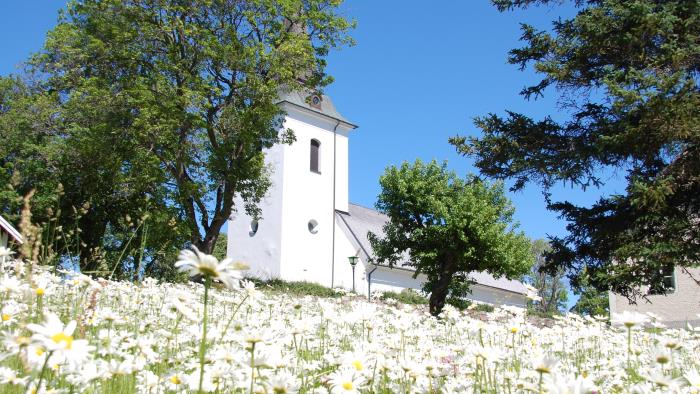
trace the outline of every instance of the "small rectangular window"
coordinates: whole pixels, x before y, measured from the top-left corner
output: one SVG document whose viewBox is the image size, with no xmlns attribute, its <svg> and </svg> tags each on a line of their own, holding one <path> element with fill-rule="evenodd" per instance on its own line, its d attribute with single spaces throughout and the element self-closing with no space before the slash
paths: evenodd
<svg viewBox="0 0 700 394">
<path fill-rule="evenodd" d="M 310 171 L 320 173 L 319 165 L 320 143 L 318 140 L 312 139 L 310 143 Z"/>
<path fill-rule="evenodd" d="M 653 295 L 658 295 L 672 293 L 676 290 L 676 286 L 674 270 L 674 265 L 665 265 L 659 272 L 653 283 L 650 286 L 648 294 Z"/>
</svg>

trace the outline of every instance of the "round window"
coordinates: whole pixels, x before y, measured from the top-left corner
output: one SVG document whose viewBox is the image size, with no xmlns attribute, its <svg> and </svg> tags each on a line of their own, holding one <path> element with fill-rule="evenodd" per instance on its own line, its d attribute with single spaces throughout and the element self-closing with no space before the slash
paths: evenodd
<svg viewBox="0 0 700 394">
<path fill-rule="evenodd" d="M 252 220 L 250 224 L 249 231 L 249 236 L 253 236 L 257 233 L 259 225 L 257 220 Z"/>
<path fill-rule="evenodd" d="M 315 220 L 313 219 L 308 222 L 308 229 L 310 233 L 315 234 L 318 232 L 318 222 Z"/>
</svg>

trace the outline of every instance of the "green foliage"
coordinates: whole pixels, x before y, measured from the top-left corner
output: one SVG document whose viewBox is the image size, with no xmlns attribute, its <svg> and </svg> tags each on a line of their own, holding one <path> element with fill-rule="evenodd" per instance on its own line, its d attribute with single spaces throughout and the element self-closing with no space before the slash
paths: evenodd
<svg viewBox="0 0 700 394">
<path fill-rule="evenodd" d="M 458 297 L 452 297 L 448 296 L 446 299 L 445 303 L 454 307 L 460 310 L 465 310 L 470 307 L 473 303 L 469 300 L 464 298 Z"/>
<path fill-rule="evenodd" d="M 583 274 L 581 282 L 581 285 L 576 293 L 579 297 L 577 303 L 571 308 L 571 312 L 577 313 L 581 315 L 585 315 L 596 316 L 596 315 L 605 316 L 609 316 L 609 297 L 607 292 L 597 290 L 596 288 L 590 285 L 588 275 Z"/>
<path fill-rule="evenodd" d="M 381 300 L 386 300 L 391 299 L 404 304 L 415 305 L 424 305 L 428 303 L 428 299 L 423 295 L 411 289 L 405 289 L 400 292 L 395 292 L 391 291 L 383 292 L 380 297 Z"/>
<path fill-rule="evenodd" d="M 493 305 L 489 304 L 480 303 L 476 305 L 474 309 L 475 311 L 484 312 L 493 312 L 495 309 Z"/>
<path fill-rule="evenodd" d="M 471 280 L 467 274 L 474 271 L 487 271 L 496 277 L 519 278 L 528 271 L 532 263 L 529 241 L 522 232 L 518 232 L 513 222 L 514 208 L 505 196 L 502 183 L 490 184 L 471 176 L 461 179 L 441 165 L 434 161 L 427 163 L 417 160 L 413 165 L 405 162 L 399 167 L 389 167 L 379 180 L 382 188 L 376 207 L 389 216 L 389 221 L 384 227 L 384 239 L 370 232 L 369 237 L 378 262 L 393 265 L 405 263 L 415 268 L 415 275 L 424 274 L 428 277 L 423 290 L 430 294 L 430 309 L 432 314 L 438 314 L 444 305 L 447 296 L 459 297 L 467 294 Z M 408 262 L 402 261 L 406 255 L 410 256 Z"/>
<path fill-rule="evenodd" d="M 60 259 L 79 260 L 82 271 L 136 278 L 144 272 L 170 276 L 164 262 L 190 243 L 211 254 L 221 228 L 233 210 L 245 210 L 253 216 L 260 214 L 257 205 L 270 184 L 261 149 L 293 140 L 293 130 L 281 132 L 281 109 L 275 104 L 282 89 L 313 91 L 332 81 L 323 71 L 329 49 L 351 43 L 346 33 L 352 24 L 336 14 L 339 1 L 307 0 L 249 1 L 163 0 L 81 0 L 69 2 L 56 27 L 48 33 L 44 49 L 29 60 L 27 83 L 15 77 L 0 78 L 0 184 L 0 210 L 12 218 L 18 212 L 18 197 L 36 188 L 33 217 L 47 228 L 51 216 L 58 216 L 57 226 L 67 230 L 56 245 Z M 234 197 L 240 196 L 241 205 L 233 207 Z"/>
<path fill-rule="evenodd" d="M 542 318 L 553 318 L 556 316 L 561 315 L 559 311 L 544 311 L 540 309 L 536 308 L 528 308 L 527 311 L 527 315 Z"/>
<path fill-rule="evenodd" d="M 537 239 L 532 242 L 532 252 L 535 262 L 530 272 L 526 277 L 526 281 L 537 290 L 537 295 L 542 299 L 532 303 L 529 308 L 548 314 L 557 313 L 565 309 L 568 299 L 568 291 L 565 281 L 565 271 L 561 268 L 552 273 L 545 269 L 546 260 L 545 259 L 547 253 L 551 252 L 551 248 L 548 242 L 542 239 Z"/>
<path fill-rule="evenodd" d="M 227 249 L 228 239 L 226 233 L 220 233 L 216 244 L 211 254 L 216 257 L 220 261 L 226 258 L 227 254 Z"/>
<path fill-rule="evenodd" d="M 292 296 L 302 297 L 305 296 L 312 296 L 330 298 L 337 298 L 342 296 L 342 293 L 315 283 L 303 281 L 286 281 L 279 279 L 272 279 L 264 281 L 251 278 L 252 281 L 262 290 L 277 293 L 283 293 Z"/>
<path fill-rule="evenodd" d="M 700 87 L 698 61 L 700 54 L 700 3 L 696 1 L 611 0 L 593 1 L 575 0 L 579 12 L 573 18 L 554 21 L 551 30 L 539 30 L 529 25 L 522 25 L 523 47 L 510 50 L 509 62 L 523 69 L 530 66 L 542 77 L 539 83 L 525 88 L 521 93 L 527 100 L 552 92 L 559 94 L 558 121 L 550 116 L 537 120 L 523 114 L 508 111 L 506 116 L 491 114 L 477 118 L 474 124 L 484 132 L 481 137 L 455 137 L 450 140 L 459 151 L 476 159 L 476 165 L 484 174 L 499 179 L 514 179 L 514 190 L 521 190 L 529 181 L 542 185 L 550 208 L 569 221 L 567 236 L 551 239 L 553 252 L 547 262 L 553 272 L 562 267 L 568 270 L 573 287 L 581 287 L 580 272 L 590 272 L 590 285 L 602 290 L 612 290 L 633 300 L 642 295 L 639 289 L 654 282 L 665 265 L 696 266 L 700 260 L 700 248 L 695 240 L 700 239 L 699 213 L 700 201 Z M 551 200 L 550 190 L 555 184 L 564 183 L 584 189 L 603 185 L 612 171 L 626 174 L 627 187 L 622 194 L 604 197 L 588 208 Z M 493 0 L 501 11 L 531 5 L 564 3 L 550 0 Z"/>
</svg>

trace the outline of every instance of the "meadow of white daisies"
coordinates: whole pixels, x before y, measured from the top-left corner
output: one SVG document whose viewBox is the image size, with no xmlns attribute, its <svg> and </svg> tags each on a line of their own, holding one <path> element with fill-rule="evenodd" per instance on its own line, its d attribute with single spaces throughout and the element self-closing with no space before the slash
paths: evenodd
<svg viewBox="0 0 700 394">
<path fill-rule="evenodd" d="M 427 314 L 427 307 L 374 302 L 348 293 L 336 298 L 295 297 L 267 291 L 245 280 L 242 265 L 190 250 L 182 252 L 176 266 L 200 278 L 202 283 L 169 284 L 146 278 L 139 284 L 92 278 L 78 273 L 56 272 L 6 258 L 0 285 L 2 307 L 0 392 L 131 393 L 174 393 L 197 392 L 236 393 L 529 393 L 700 392 L 700 328 L 668 329 L 651 316 L 625 313 L 608 320 L 570 315 L 549 321 L 528 319 L 521 308 L 499 308 L 486 315 L 446 307 L 439 320 Z"/>
</svg>

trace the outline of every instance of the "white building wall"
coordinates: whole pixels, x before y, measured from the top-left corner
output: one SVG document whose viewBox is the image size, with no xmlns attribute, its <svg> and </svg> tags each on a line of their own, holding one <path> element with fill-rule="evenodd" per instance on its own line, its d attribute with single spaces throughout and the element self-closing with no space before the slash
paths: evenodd
<svg viewBox="0 0 700 394">
<path fill-rule="evenodd" d="M 336 238 L 335 250 L 334 271 L 334 286 L 350 290 L 352 290 L 352 286 L 353 272 L 348 257 L 358 255 L 357 251 L 347 237 L 338 223 L 335 224 Z M 359 257 L 355 269 L 355 291 L 361 294 L 367 294 L 366 288 L 365 269 L 364 264 Z"/>
<path fill-rule="evenodd" d="M 293 108 L 285 108 L 290 115 L 285 122 L 285 127 L 293 129 L 297 141 L 286 147 L 284 162 L 285 170 L 285 180 L 283 196 L 285 209 L 283 213 L 282 277 L 288 280 L 304 280 L 329 286 L 333 285 L 333 228 L 335 224 L 334 199 L 347 201 L 347 187 L 343 190 L 334 190 L 334 182 L 337 178 L 334 174 L 334 142 L 336 155 L 343 149 L 338 149 L 338 145 L 343 145 L 347 150 L 347 135 L 336 134 L 333 130 L 344 132 L 342 124 L 336 129 L 336 121 Z M 313 138 L 320 142 L 319 167 L 320 173 L 310 172 L 310 143 Z M 309 232 L 309 224 L 312 220 L 319 224 L 315 233 Z M 335 164 L 341 161 L 347 161 L 347 151 L 343 160 L 336 156 Z M 341 172 L 335 167 L 335 174 Z"/>
<path fill-rule="evenodd" d="M 610 292 L 609 295 L 609 301 L 610 313 L 620 313 L 626 310 L 642 313 L 651 312 L 661 317 L 664 323 L 673 327 L 685 327 L 686 323 L 690 323 L 694 325 L 700 325 L 700 287 L 693 278 L 700 278 L 700 268 L 691 268 L 688 270 L 692 277 L 677 267 L 674 271 L 676 286 L 675 291 L 666 295 L 652 295 L 648 296 L 648 301 L 641 299 L 637 301 L 637 304 L 630 304 L 626 298 Z"/>
<path fill-rule="evenodd" d="M 253 235 L 249 234 L 251 218 L 241 212 L 235 214 L 229 224 L 229 235 L 228 256 L 250 264 L 250 275 L 263 278 L 277 277 L 291 281 L 308 281 L 318 283 L 329 287 L 333 285 L 333 229 L 335 225 L 334 197 L 347 211 L 347 142 L 349 126 L 285 103 L 283 109 L 289 114 L 285 117 L 284 129 L 292 129 L 297 140 L 290 145 L 277 145 L 266 152 L 266 162 L 272 166 L 272 186 L 261 205 L 263 218 L 258 222 L 258 232 Z M 312 138 L 320 141 L 319 160 L 319 174 L 310 170 L 310 145 Z M 313 233 L 308 230 L 311 220 L 318 224 Z M 334 150 L 336 155 L 334 164 Z"/>
<path fill-rule="evenodd" d="M 280 267 L 282 238 L 283 202 L 282 198 L 284 173 L 283 161 L 284 155 L 284 146 L 278 145 L 266 150 L 266 162 L 271 169 L 270 178 L 272 183 L 267 195 L 261 202 L 262 217 L 258 222 L 258 230 L 254 234 L 251 230 L 252 218 L 245 213 L 241 198 L 236 198 L 235 205 L 238 211 L 234 213 L 228 224 L 228 235 L 227 256 L 237 261 L 244 262 L 250 266 L 247 275 L 265 279 L 280 277 L 281 272 Z"/>
<path fill-rule="evenodd" d="M 413 279 L 413 271 L 402 269 L 379 266 L 372 274 L 370 288 L 372 293 L 389 291 L 400 292 L 405 289 L 412 289 L 418 291 L 422 291 L 422 286 L 426 279 L 425 275 L 420 275 Z M 527 298 L 522 294 L 508 291 L 478 284 L 471 285 L 471 293 L 466 298 L 477 302 L 498 305 L 509 305 L 523 307 L 527 306 Z M 364 295 L 368 294 L 368 274 L 376 267 L 360 261 L 356 269 L 356 291 Z M 347 269 L 339 271 L 341 275 L 347 275 L 351 281 L 352 276 Z M 339 278 L 340 283 L 347 283 Z M 348 286 L 341 286 L 348 289 Z"/>
<path fill-rule="evenodd" d="M 336 194 L 335 209 L 339 210 L 343 212 L 348 212 L 349 196 L 349 140 L 348 136 L 349 130 L 339 127 L 337 131 L 336 146 L 335 150 L 337 155 L 336 162 Z"/>
</svg>

